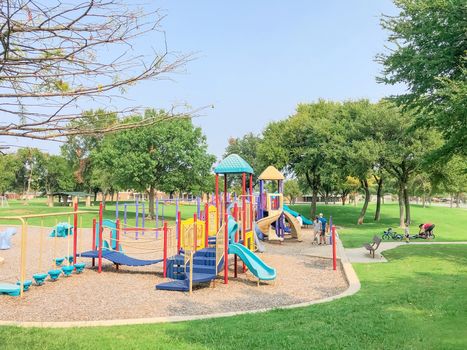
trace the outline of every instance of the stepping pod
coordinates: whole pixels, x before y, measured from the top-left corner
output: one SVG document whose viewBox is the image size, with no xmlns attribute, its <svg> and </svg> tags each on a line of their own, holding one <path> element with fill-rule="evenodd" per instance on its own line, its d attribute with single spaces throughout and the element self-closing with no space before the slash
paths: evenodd
<svg viewBox="0 0 467 350">
<path fill-rule="evenodd" d="M 54 261 L 55 261 L 55 265 L 57 266 L 61 266 L 65 259 L 66 258 L 55 258 Z"/>
<path fill-rule="evenodd" d="M 68 260 L 69 264 L 72 264 L 74 260 L 74 257 L 72 256 L 67 256 L 69 257 L 64 258 Z"/>
<path fill-rule="evenodd" d="M 25 280 L 23 284 L 23 290 L 24 292 L 28 291 L 31 285 L 32 285 L 32 281 L 30 280 Z M 18 280 L 16 284 L 19 286 L 21 285 L 21 282 L 19 281 Z"/>
<path fill-rule="evenodd" d="M 51 280 L 54 281 L 56 281 L 59 277 L 62 272 L 61 270 L 50 270 L 49 272 L 48 270 L 48 275 L 49 275 Z"/>
<path fill-rule="evenodd" d="M 86 263 L 76 263 L 74 266 L 76 270 L 77 275 L 78 274 L 82 273 L 86 265 L 84 264 Z"/>
<path fill-rule="evenodd" d="M 74 266 L 73 265 L 69 265 L 67 266 L 63 266 L 62 269 L 63 272 L 66 277 L 70 276 L 73 270 L 74 270 Z"/>
<path fill-rule="evenodd" d="M 38 273 L 33 275 L 33 279 L 35 280 L 36 285 L 40 286 L 44 284 L 46 277 L 47 279 L 48 274 L 42 273 Z"/>
</svg>

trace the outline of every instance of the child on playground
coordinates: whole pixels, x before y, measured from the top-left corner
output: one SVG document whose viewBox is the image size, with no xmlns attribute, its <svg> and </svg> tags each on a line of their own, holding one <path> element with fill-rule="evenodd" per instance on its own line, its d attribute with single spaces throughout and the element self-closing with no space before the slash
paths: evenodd
<svg viewBox="0 0 467 350">
<path fill-rule="evenodd" d="M 410 236 L 409 227 L 408 223 L 405 223 L 404 228 L 404 235 L 406 243 L 409 243 L 410 241 Z"/>
<path fill-rule="evenodd" d="M 299 223 L 300 227 L 304 226 L 303 225 L 303 220 L 301 216 L 301 214 L 298 214 L 296 218 Z"/>
<path fill-rule="evenodd" d="M 318 216 L 316 216 L 313 222 L 313 235 L 312 244 L 316 243 L 314 242 L 318 243 L 318 238 L 321 232 L 321 224 Z"/>
<path fill-rule="evenodd" d="M 320 246 L 321 244 L 326 245 L 325 235 L 326 231 L 327 220 L 324 218 L 322 213 L 320 213 L 319 216 L 319 221 L 321 225 L 320 238 L 319 242 Z"/>
</svg>

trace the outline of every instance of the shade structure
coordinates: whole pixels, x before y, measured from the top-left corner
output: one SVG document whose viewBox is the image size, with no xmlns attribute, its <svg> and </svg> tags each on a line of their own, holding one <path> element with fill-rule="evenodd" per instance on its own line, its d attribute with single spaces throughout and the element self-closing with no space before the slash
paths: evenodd
<svg viewBox="0 0 467 350">
<path fill-rule="evenodd" d="M 252 167 L 242 158 L 236 154 L 231 154 L 220 162 L 215 168 L 214 171 L 217 174 L 239 174 L 243 173 L 250 174 L 254 174 Z"/>
<path fill-rule="evenodd" d="M 260 180 L 284 180 L 285 178 L 283 174 L 276 168 L 273 166 L 268 166 L 260 175 L 258 178 Z"/>
</svg>

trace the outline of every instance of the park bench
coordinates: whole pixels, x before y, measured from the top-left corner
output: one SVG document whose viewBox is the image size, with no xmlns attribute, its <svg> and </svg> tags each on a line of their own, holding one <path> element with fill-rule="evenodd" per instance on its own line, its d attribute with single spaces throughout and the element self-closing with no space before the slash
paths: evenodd
<svg viewBox="0 0 467 350">
<path fill-rule="evenodd" d="M 380 237 L 376 236 L 374 236 L 372 242 L 370 243 L 365 243 L 363 247 L 367 249 L 374 259 L 375 257 L 375 252 L 378 248 L 382 240 Z"/>
</svg>

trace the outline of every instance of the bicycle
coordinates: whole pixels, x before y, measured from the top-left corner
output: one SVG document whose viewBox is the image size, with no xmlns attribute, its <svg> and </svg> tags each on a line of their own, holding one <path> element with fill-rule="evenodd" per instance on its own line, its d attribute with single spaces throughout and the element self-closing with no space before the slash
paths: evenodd
<svg viewBox="0 0 467 350">
<path fill-rule="evenodd" d="M 393 231 L 392 228 L 388 228 L 388 230 L 383 232 L 382 237 L 383 240 L 388 240 L 391 238 L 394 240 L 401 240 L 403 239 L 403 235 L 401 234 L 399 234 Z"/>
</svg>

